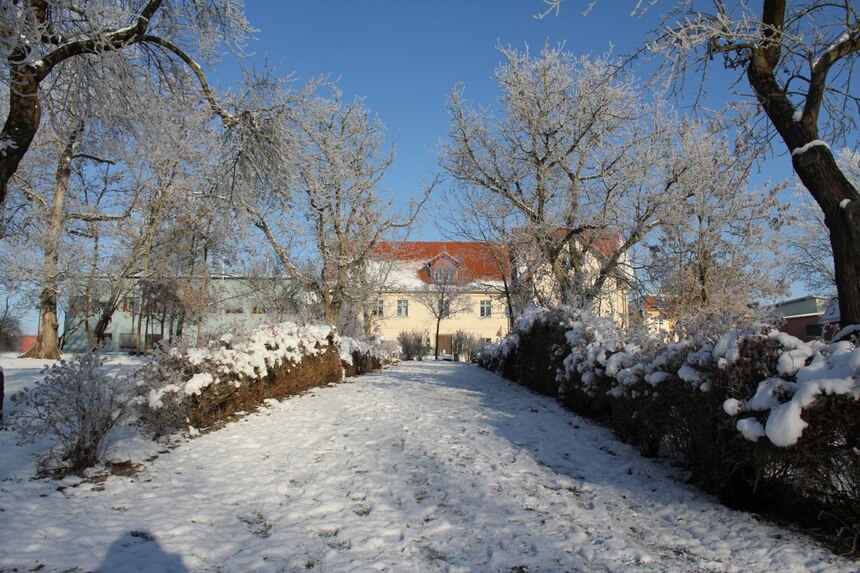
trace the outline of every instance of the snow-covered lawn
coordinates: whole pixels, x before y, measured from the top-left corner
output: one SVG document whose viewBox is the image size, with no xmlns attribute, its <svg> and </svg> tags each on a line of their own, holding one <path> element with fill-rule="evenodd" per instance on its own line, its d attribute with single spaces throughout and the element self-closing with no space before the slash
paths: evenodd
<svg viewBox="0 0 860 573">
<path fill-rule="evenodd" d="M 469 364 L 425 362 L 405 364 L 275 404 L 221 430 L 190 440 L 146 463 L 135 476 L 92 481 L 29 480 L 32 465 L 24 462 L 10 432 L 0 432 L 0 466 L 9 478 L 0 483 L 0 570 L 83 571 L 507 571 L 856 571 L 857 564 L 835 557 L 806 538 L 722 507 L 693 488 L 673 479 L 673 469 L 639 457 L 634 450 L 547 399 Z M 115 455 L 135 458 L 150 455 L 154 447 L 133 439 L 116 445 Z M 13 388 L 30 371 L 6 368 Z"/>
</svg>

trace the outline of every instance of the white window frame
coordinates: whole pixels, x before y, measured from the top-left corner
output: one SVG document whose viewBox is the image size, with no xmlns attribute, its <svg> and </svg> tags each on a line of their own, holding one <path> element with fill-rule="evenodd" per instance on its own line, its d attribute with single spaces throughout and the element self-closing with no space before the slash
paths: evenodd
<svg viewBox="0 0 860 573">
<path fill-rule="evenodd" d="M 397 317 L 408 317 L 408 299 L 397 299 L 397 309 L 396 313 Z"/>
</svg>

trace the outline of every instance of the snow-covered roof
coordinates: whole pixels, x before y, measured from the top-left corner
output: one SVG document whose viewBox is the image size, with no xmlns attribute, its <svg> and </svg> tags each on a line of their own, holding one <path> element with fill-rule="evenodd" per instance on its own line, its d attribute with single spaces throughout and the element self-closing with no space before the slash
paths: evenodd
<svg viewBox="0 0 860 573">
<path fill-rule="evenodd" d="M 479 288 L 503 284 L 502 268 L 507 273 L 507 250 L 502 244 L 487 242 L 417 241 L 419 242 L 383 242 L 373 251 L 377 258 L 392 262 L 388 277 L 391 288 L 411 290 L 420 289 L 434 282 L 432 272 L 438 268 L 453 271 L 456 284 L 466 288 Z"/>
</svg>

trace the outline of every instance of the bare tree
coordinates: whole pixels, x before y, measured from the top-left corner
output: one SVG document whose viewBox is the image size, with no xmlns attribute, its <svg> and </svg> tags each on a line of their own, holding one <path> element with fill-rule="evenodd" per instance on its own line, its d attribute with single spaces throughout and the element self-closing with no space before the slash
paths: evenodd
<svg viewBox="0 0 860 573">
<path fill-rule="evenodd" d="M 519 249 L 519 244 L 512 240 L 515 228 L 522 226 L 515 207 L 498 195 L 487 194 L 481 189 L 464 185 L 456 185 L 448 189 L 443 199 L 445 207 L 440 225 L 445 227 L 443 234 L 483 245 L 482 259 L 490 261 L 501 281 L 488 281 L 482 286 L 488 290 L 496 291 L 504 302 L 509 323 L 509 329 L 513 329 L 517 314 L 532 304 L 533 298 L 526 284 L 519 280 L 518 269 L 522 261 L 526 263 L 527 255 Z"/>
<path fill-rule="evenodd" d="M 176 2 L 149 0 L 143 3 L 129 3 L 116 0 L 94 0 L 83 4 L 69 0 L 23 0 L 0 4 L 0 54 L 2 79 L 9 85 L 9 102 L 6 119 L 0 135 L 0 207 L 5 203 L 9 182 L 28 150 L 40 126 L 43 84 L 49 76 L 78 61 L 95 60 L 98 64 L 91 69 L 110 70 L 117 85 L 122 84 L 129 79 L 144 76 L 162 84 L 166 92 L 189 90 L 185 71 L 190 71 L 214 112 L 228 125 L 236 125 L 239 120 L 219 106 L 197 60 L 213 62 L 218 46 L 226 45 L 237 51 L 251 30 L 236 0 L 180 0 Z M 77 96 L 89 99 L 93 105 L 115 105 L 116 101 L 88 91 Z"/>
<path fill-rule="evenodd" d="M 785 234 L 784 239 L 786 250 L 786 263 L 789 275 L 815 294 L 836 295 L 836 285 L 833 254 L 826 224 L 822 211 L 806 191 L 792 197 L 788 219 L 791 231 Z"/>
<path fill-rule="evenodd" d="M 443 258 L 438 260 L 435 265 L 425 267 L 423 270 L 430 282 L 421 290 L 415 293 L 415 299 L 428 310 L 435 321 L 435 343 L 434 358 L 438 361 L 439 354 L 441 322 L 458 314 L 470 310 L 470 301 L 466 288 L 470 280 L 463 272 L 454 261 L 447 261 Z"/>
<path fill-rule="evenodd" d="M 60 279 L 73 278 L 77 284 L 74 290 L 75 311 L 83 314 L 83 325 L 90 336 L 90 318 L 97 318 L 92 333 L 97 342 L 102 339 L 121 300 L 133 288 L 134 278 L 152 281 L 150 260 L 169 260 L 152 257 L 168 212 L 186 208 L 192 201 L 188 195 L 206 169 L 199 165 L 202 138 L 206 138 L 205 119 L 193 111 L 162 107 L 145 97 L 139 111 L 146 120 L 143 126 L 128 126 L 136 131 L 132 136 L 117 129 L 115 122 L 93 123 L 88 128 L 71 107 L 49 108 L 49 129 L 42 129 L 41 138 L 54 139 L 60 148 L 56 151 L 57 170 L 54 178 L 44 192 L 19 177 L 21 190 L 40 217 L 44 230 L 41 246 L 44 252 L 44 268 L 38 283 L 41 289 L 40 306 L 41 323 L 37 343 L 27 356 L 55 358 L 58 354 L 57 335 L 57 303 L 61 294 Z M 88 272 L 61 270 L 61 260 L 70 260 L 62 251 L 70 245 L 70 240 L 80 244 L 89 240 L 92 246 Z M 37 180 L 42 170 L 39 161 L 28 170 Z M 81 265 L 64 263 L 68 269 L 79 269 Z M 187 129 L 175 130 L 177 124 Z"/>
<path fill-rule="evenodd" d="M 677 180 L 678 187 L 683 193 L 665 214 L 658 231 L 649 246 L 653 258 L 650 270 L 659 276 L 659 288 L 669 317 L 683 327 L 700 326 L 721 316 L 743 321 L 756 315 L 755 308 L 764 300 L 771 300 L 785 290 L 784 267 L 778 260 L 777 235 L 784 221 L 784 210 L 776 195 L 785 185 L 769 185 L 762 189 L 751 189 L 747 178 L 755 160 L 755 152 L 740 141 L 733 150 L 718 126 L 707 126 L 687 120 L 680 134 L 679 148 L 695 168 L 688 170 Z"/>
<path fill-rule="evenodd" d="M 393 150 L 386 147 L 382 123 L 369 112 L 359 99 L 345 104 L 336 90 L 330 98 L 319 96 L 316 85 L 311 85 L 291 108 L 274 119 L 281 126 L 272 126 L 272 140 L 290 148 L 275 152 L 270 171 L 246 179 L 256 192 L 244 198 L 244 209 L 271 247 L 291 279 L 315 294 L 321 302 L 326 322 L 340 326 L 350 323 L 343 311 L 349 307 L 362 307 L 381 288 L 368 261 L 376 245 L 394 231 L 406 228 L 412 223 L 432 186 L 428 186 L 423 198 L 401 217 L 391 213 L 392 198 L 386 199 L 380 189 L 381 178 L 393 160 Z"/>
<path fill-rule="evenodd" d="M 768 146 L 777 133 L 790 154 L 794 171 L 822 211 L 832 250 L 841 321 L 845 324 L 860 324 L 860 259 L 857 255 L 857 246 L 860 242 L 860 194 L 837 163 L 829 145 L 844 142 L 856 132 L 856 110 L 860 102 L 853 73 L 860 46 L 860 20 L 855 3 L 818 0 L 789 3 L 784 0 L 739 0 L 735 2 L 714 1 L 679 2 L 665 13 L 647 49 L 664 57 L 663 77 L 680 91 L 689 73 L 700 73 L 702 90 L 713 59 L 721 56 L 726 69 L 735 70 L 740 84 L 744 77 L 754 94 L 734 92 L 738 102 L 753 102 L 752 106 L 736 105 L 732 108 L 740 113 L 741 125 L 751 127 L 746 137 L 760 137 Z M 635 10 L 647 10 L 653 3 L 638 1 Z M 556 9 L 563 0 L 549 0 Z"/>
<path fill-rule="evenodd" d="M 22 333 L 20 301 L 22 286 L 21 281 L 16 279 L 5 279 L 0 284 L 0 348 L 7 350 L 19 350 L 16 346 L 19 337 Z M 0 406 L 0 416 L 2 416 L 2 406 Z"/>
<path fill-rule="evenodd" d="M 505 226 L 520 226 L 512 236 L 522 252 L 518 264 L 537 285 L 536 274 L 544 271 L 555 289 L 555 296 L 547 297 L 556 303 L 599 304 L 607 286 L 622 285 L 632 277 L 627 271 L 628 252 L 660 224 L 662 213 L 673 203 L 679 177 L 695 166 L 676 151 L 675 134 L 681 127 L 672 113 L 660 104 L 645 105 L 632 78 L 617 75 L 617 67 L 607 59 L 576 58 L 560 49 L 544 48 L 538 57 L 503 47 L 504 64 L 495 73 L 501 89 L 500 110 L 470 108 L 465 104 L 463 87 L 456 88 L 449 100 L 450 117 L 449 140 L 442 148 L 441 164 L 453 179 L 457 191 L 476 197 L 475 202 L 504 217 Z M 488 220 L 495 215 L 487 211 L 482 218 Z"/>
<path fill-rule="evenodd" d="M 683 68 L 696 63 L 703 65 L 710 59 L 721 54 L 729 67 L 743 71 L 755 94 L 757 103 L 790 152 L 794 170 L 821 209 L 830 235 L 841 318 L 844 324 L 860 323 L 860 259 L 857 255 L 857 246 L 860 242 L 860 195 L 839 167 L 825 139 L 834 144 L 856 128 L 855 115 L 858 103 L 852 72 L 860 46 L 860 24 L 856 7 L 850 2 L 837 3 L 815 0 L 790 5 L 784 0 L 763 0 L 758 6 L 746 1 L 732 3 L 714 2 L 712 11 L 707 12 L 684 5 L 667 15 L 667 26 L 650 47 Z"/>
<path fill-rule="evenodd" d="M 276 321 L 290 320 L 300 323 L 305 323 L 319 318 L 318 309 L 308 292 L 302 285 L 291 279 L 289 275 L 277 259 L 271 260 L 267 259 L 262 263 L 252 264 L 247 277 L 249 291 L 254 305 L 270 319 Z"/>
</svg>

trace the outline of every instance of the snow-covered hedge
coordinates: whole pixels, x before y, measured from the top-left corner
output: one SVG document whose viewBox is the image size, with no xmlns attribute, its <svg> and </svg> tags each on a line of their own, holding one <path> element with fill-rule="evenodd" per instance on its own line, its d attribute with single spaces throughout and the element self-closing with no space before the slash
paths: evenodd
<svg viewBox="0 0 860 573">
<path fill-rule="evenodd" d="M 252 410 L 265 400 L 282 398 L 315 387 L 338 381 L 349 375 L 353 375 L 379 368 L 392 360 L 381 346 L 340 336 L 333 328 L 326 326 L 302 326 L 287 322 L 274 325 L 264 325 L 247 332 L 229 332 L 202 348 L 179 345 L 158 350 L 149 364 L 138 372 L 138 391 L 141 419 L 145 428 L 156 437 L 189 427 L 191 432 L 223 422 L 237 412 Z"/>
<path fill-rule="evenodd" d="M 700 485 L 733 506 L 789 509 L 794 518 L 819 526 L 825 515 L 832 525 L 860 535 L 860 331 L 848 333 L 837 343 L 803 342 L 765 324 L 717 336 L 667 342 L 641 331 L 620 328 L 611 321 L 571 309 L 531 312 L 518 322 L 513 333 L 497 345 L 486 349 L 480 360 L 484 366 L 545 394 L 558 396 L 570 409 L 611 426 L 619 436 L 640 448 L 644 455 L 671 454 L 682 458 Z"/>
</svg>

